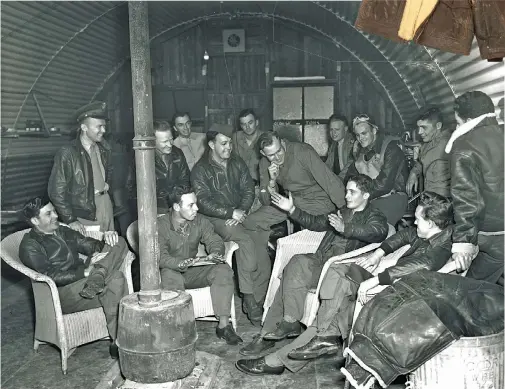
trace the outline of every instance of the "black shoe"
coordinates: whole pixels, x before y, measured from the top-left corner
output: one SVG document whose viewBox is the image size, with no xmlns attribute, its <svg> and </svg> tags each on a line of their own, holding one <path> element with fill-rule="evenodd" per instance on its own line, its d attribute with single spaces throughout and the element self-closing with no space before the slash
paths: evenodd
<svg viewBox="0 0 505 389">
<path fill-rule="evenodd" d="M 119 354 L 118 347 L 115 342 L 112 342 L 109 347 L 109 353 L 112 359 L 119 359 Z"/>
<path fill-rule="evenodd" d="M 258 334 L 253 339 L 251 342 L 239 350 L 239 353 L 245 356 L 256 355 L 260 354 L 266 350 L 271 348 L 275 346 L 275 342 L 271 341 L 265 340 Z"/>
<path fill-rule="evenodd" d="M 237 369 L 247 374 L 254 375 L 279 375 L 283 373 L 285 368 L 282 366 L 273 367 L 266 364 L 264 357 L 254 359 L 246 359 L 238 360 L 235 365 Z"/>
<path fill-rule="evenodd" d="M 243 343 L 243 339 L 239 336 L 238 336 L 230 323 L 226 327 L 222 328 L 216 327 L 216 334 L 218 338 L 223 339 L 225 340 L 228 345 L 236 345 L 240 343 Z"/>
<path fill-rule="evenodd" d="M 243 298 L 242 305 L 243 311 L 248 317 L 252 324 L 256 326 L 260 326 L 263 314 L 263 310 L 262 306 L 257 303 L 252 294 L 243 294 Z"/>
<path fill-rule="evenodd" d="M 282 340 L 286 338 L 293 338 L 297 337 L 301 334 L 302 330 L 300 322 L 298 321 L 292 323 L 282 320 L 278 325 L 276 329 L 272 332 L 265 334 L 264 337 L 265 340 L 278 341 Z"/>
<path fill-rule="evenodd" d="M 299 348 L 292 350 L 288 355 L 289 359 L 300 360 L 305 360 L 314 359 L 319 357 L 323 355 L 331 355 L 336 354 L 343 351 L 342 347 L 342 343 L 340 337 L 334 336 L 315 336 L 310 342 L 303 346 Z"/>
</svg>

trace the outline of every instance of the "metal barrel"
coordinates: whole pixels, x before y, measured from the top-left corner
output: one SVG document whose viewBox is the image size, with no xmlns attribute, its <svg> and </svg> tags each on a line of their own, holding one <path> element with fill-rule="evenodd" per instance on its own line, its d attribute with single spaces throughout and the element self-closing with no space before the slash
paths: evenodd
<svg viewBox="0 0 505 389">
<path fill-rule="evenodd" d="M 162 301 L 150 307 L 140 306 L 137 293 L 126 296 L 120 301 L 117 340 L 121 370 L 125 378 L 132 381 L 146 384 L 155 383 L 171 382 L 188 376 L 192 371 L 195 365 L 195 346 L 197 335 L 192 301 L 191 297 L 187 292 L 179 291 L 162 291 L 161 297 Z"/>
</svg>

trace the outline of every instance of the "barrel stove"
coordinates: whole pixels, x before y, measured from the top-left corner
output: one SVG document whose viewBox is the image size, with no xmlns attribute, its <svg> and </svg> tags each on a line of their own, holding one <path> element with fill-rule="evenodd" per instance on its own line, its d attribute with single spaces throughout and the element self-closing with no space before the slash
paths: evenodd
<svg viewBox="0 0 505 389">
<path fill-rule="evenodd" d="M 127 380 L 146 384 L 155 383 L 171 382 L 188 376 L 192 371 L 195 365 L 195 346 L 197 335 L 191 296 L 187 292 L 179 291 L 162 291 L 161 301 L 151 307 L 140 306 L 137 293 L 125 296 L 120 303 L 119 312 L 117 342 L 119 352 L 121 371 Z"/>
</svg>

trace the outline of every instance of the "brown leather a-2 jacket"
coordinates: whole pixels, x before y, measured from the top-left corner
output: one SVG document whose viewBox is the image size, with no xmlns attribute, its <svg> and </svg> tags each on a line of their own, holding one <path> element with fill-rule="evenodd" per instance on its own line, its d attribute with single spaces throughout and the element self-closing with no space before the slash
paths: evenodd
<svg viewBox="0 0 505 389">
<path fill-rule="evenodd" d="M 436 271 L 442 268 L 451 256 L 451 251 L 453 226 L 451 225 L 429 239 L 423 239 L 418 236 L 416 227 L 407 228 L 399 231 L 385 240 L 380 247 L 387 255 L 406 245 L 411 246 L 407 252 L 399 259 L 395 265 L 385 270 L 377 276 L 381 285 L 386 285 L 391 284 L 396 280 L 406 275 L 422 269 Z"/>
<path fill-rule="evenodd" d="M 501 0 L 438 0 L 436 7 L 428 19 L 419 29 L 413 40 L 418 44 L 458 54 L 469 55 L 474 34 L 475 34 L 479 46 L 482 59 L 502 59 L 505 55 L 505 2 Z M 406 2 L 405 0 L 362 0 L 355 26 L 362 31 L 378 35 L 397 42 L 406 42 L 397 36 L 402 19 Z"/>
<path fill-rule="evenodd" d="M 240 209 L 247 213 L 252 205 L 254 200 L 255 194 L 254 184 L 246 164 L 241 158 L 232 153 L 227 162 L 227 167 L 225 168 L 217 164 L 212 158 L 210 152 L 206 152 L 193 168 L 191 172 L 191 183 L 197 197 L 198 201 L 199 212 L 204 215 L 217 218 L 226 219 L 231 219 L 234 209 Z"/>
<path fill-rule="evenodd" d="M 53 234 L 45 234 L 38 231 L 33 228 L 23 238 L 20 244 L 19 253 L 20 259 L 25 265 L 34 270 L 51 277 L 58 287 L 64 286 L 84 278 L 84 271 L 87 266 L 79 257 L 79 253 L 89 256 L 102 250 L 105 243 L 92 238 L 86 237 L 78 232 L 64 226 L 60 226 Z"/>
<path fill-rule="evenodd" d="M 163 208 L 170 208 L 172 204 L 169 204 L 168 197 L 175 188 L 190 187 L 190 171 L 184 154 L 177 146 L 172 146 L 172 152 L 166 156 L 168 164 L 163 161 L 161 155 L 156 151 L 155 156 L 156 194 L 157 196 L 157 206 Z M 127 188 L 131 198 L 137 198 L 136 191 L 136 169 L 134 163 L 130 169 L 127 181 Z"/>
<path fill-rule="evenodd" d="M 60 220 L 67 224 L 74 222 L 79 217 L 90 220 L 96 220 L 96 207 L 94 197 L 94 190 L 92 166 L 90 156 L 84 148 L 78 136 L 68 145 L 62 147 L 55 156 L 53 166 L 48 185 L 48 194 L 58 214 Z M 107 143 L 101 142 L 97 144 L 105 171 L 105 182 L 109 183 L 113 176 L 113 167 L 110 161 L 111 151 Z M 111 187 L 108 193 L 112 193 Z"/>
<path fill-rule="evenodd" d="M 372 243 L 378 243 L 386 239 L 388 231 L 388 226 L 386 217 L 377 209 L 368 204 L 363 211 L 357 212 L 353 214 L 351 210 L 344 206 L 341 210 L 345 226 L 344 232 L 340 234 L 347 239 L 345 252 L 349 252 L 360 248 Z M 316 252 L 319 252 L 324 255 L 330 248 L 337 234 L 333 227 L 329 223 L 328 214 L 318 215 L 312 215 L 296 207 L 294 211 L 290 216 L 291 219 L 298 223 L 303 227 L 315 231 L 327 231 Z"/>
<path fill-rule="evenodd" d="M 453 243 L 470 243 L 477 246 L 478 231 L 492 232 L 503 231 L 504 225 L 504 126 L 498 124 L 496 118 L 485 118 L 474 129 L 458 138 L 454 143 L 450 153 L 451 173 L 451 195 L 453 200 L 455 219 L 455 226 L 453 236 Z"/>
</svg>

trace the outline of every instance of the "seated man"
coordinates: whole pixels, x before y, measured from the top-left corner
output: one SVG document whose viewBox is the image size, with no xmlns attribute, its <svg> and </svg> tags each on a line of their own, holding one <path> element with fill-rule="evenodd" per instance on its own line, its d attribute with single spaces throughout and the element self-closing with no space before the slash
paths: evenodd
<svg viewBox="0 0 505 389">
<path fill-rule="evenodd" d="M 408 172 L 406 157 L 397 144 L 395 138 L 380 132 L 378 128 L 367 115 L 359 115 L 353 121 L 353 128 L 356 138 L 354 154 L 354 161 L 350 166 L 347 173 L 348 178 L 358 173 L 364 174 L 372 178 L 372 189 L 371 196 L 372 204 L 386 215 L 388 222 L 394 226 L 401 218 L 407 209 L 408 199 L 406 192 L 406 183 Z"/>
<path fill-rule="evenodd" d="M 257 142 L 262 157 L 259 163 L 260 193 L 260 200 L 263 206 L 249 216 L 244 222 L 244 227 L 247 229 L 267 231 L 263 245 L 267 244 L 270 227 L 276 224 L 284 222 L 288 217 L 287 213 L 271 206 L 270 191 L 278 191 L 278 185 L 291 193 L 296 207 L 313 215 L 322 215 L 341 207 L 345 204 L 345 187 L 342 181 L 321 159 L 313 147 L 306 143 L 292 142 L 281 138 L 275 132 L 269 131 L 261 134 Z"/>
<path fill-rule="evenodd" d="M 189 188 L 176 188 L 170 196 L 172 209 L 168 214 L 158 217 L 158 235 L 160 251 L 160 262 L 161 284 L 163 289 L 172 290 L 181 290 L 199 288 L 210 286 L 210 291 L 214 312 L 219 321 L 216 331 L 218 338 L 225 339 L 227 344 L 234 345 L 242 342 L 241 338 L 237 335 L 229 322 L 231 302 L 234 291 L 233 271 L 223 258 L 225 248 L 223 240 L 214 232 L 214 228 L 207 218 L 197 214 L 198 209 L 196 194 Z M 200 243 L 204 244 L 209 254 L 205 257 L 197 257 L 198 247 Z M 213 261 L 215 265 L 198 266 L 198 261 Z"/>
<path fill-rule="evenodd" d="M 190 171 L 183 152 L 178 148 L 173 146 L 174 141 L 172 129 L 168 123 L 163 121 L 154 121 L 153 126 L 155 134 L 155 145 L 156 143 L 155 158 L 156 189 L 157 203 L 157 214 L 167 213 L 169 209 L 168 198 L 172 191 L 177 188 L 186 187 L 190 187 Z M 129 175 L 127 185 L 130 192 L 130 197 L 136 199 L 136 171 L 134 162 Z"/>
<path fill-rule="evenodd" d="M 23 214 L 32 228 L 23 238 L 20 244 L 19 255 L 22 262 L 27 266 L 38 272 L 51 277 L 57 286 L 63 314 L 67 314 L 100 307 L 104 310 L 108 329 L 112 342 L 109 349 L 111 357 L 118 359 L 118 351 L 115 342 L 117 331 L 117 319 L 119 304 L 122 297 L 128 294 L 127 284 L 124 276 L 120 269 L 128 250 L 125 240 L 112 231 L 104 233 L 104 242 L 84 236 L 78 232 L 64 226 L 60 226 L 54 206 L 46 199 L 38 197 L 29 201 L 23 208 Z M 79 259 L 79 253 L 89 257 L 85 262 Z"/>
<path fill-rule="evenodd" d="M 191 174 L 191 182 L 198 200 L 198 206 L 202 214 L 208 217 L 216 232 L 226 241 L 234 241 L 240 246 L 236 253 L 239 288 L 243 295 L 243 309 L 252 323 L 256 325 L 260 323 L 263 314 L 262 307 L 268 287 L 271 271 L 271 261 L 268 254 L 266 240 L 262 241 L 260 234 L 253 230 L 246 230 L 242 223 L 246 220 L 246 216 L 254 200 L 254 184 L 246 164 L 240 157 L 231 153 L 232 149 L 231 139 L 233 131 L 233 127 L 226 125 L 214 124 L 207 133 L 208 144 L 209 148 L 202 158 L 196 163 Z"/>
<path fill-rule="evenodd" d="M 371 179 L 363 175 L 351 178 L 347 184 L 346 198 L 347 206 L 343 207 L 337 215 L 331 213 L 316 216 L 305 212 L 294 206 L 291 194 L 288 199 L 272 192 L 273 203 L 290 214 L 290 218 L 304 227 L 316 231 L 327 231 L 315 254 L 296 254 L 285 267 L 281 280 L 281 284 L 267 315 L 261 332 L 252 342 L 239 351 L 244 355 L 254 355 L 274 346 L 274 342 L 289 337 L 295 337 L 301 334 L 301 325 L 299 321 L 303 317 L 305 299 L 309 289 L 316 287 L 324 264 L 331 257 L 355 250 L 370 243 L 380 242 L 386 238 L 388 230 L 387 222 L 383 214 L 369 205 L 368 201 Z M 248 365 L 242 366 L 240 360 L 236 366 L 241 370 L 248 372 Z"/>
<path fill-rule="evenodd" d="M 285 366 L 292 371 L 298 371 L 310 360 L 323 355 L 336 354 L 342 351 L 343 340 L 348 338 L 355 306 L 356 296 L 362 301 L 368 290 L 380 284 L 388 285 L 403 276 L 421 269 L 436 270 L 440 269 L 450 257 L 452 226 L 452 206 L 447 199 L 435 193 L 424 193 L 416 212 L 416 227 L 403 230 L 385 240 L 380 247 L 370 257 L 359 260 L 354 264 L 335 264 L 329 268 L 321 286 L 320 293 L 321 305 L 315 322 L 297 339 L 264 359 L 237 361 L 237 367 L 242 364 L 242 369 L 256 370 L 258 374 L 281 374 Z M 400 258 L 395 266 L 391 267 L 374 277 L 365 269 L 374 270 L 383 256 L 390 253 L 407 244 L 411 245 L 410 249 Z"/>
</svg>

